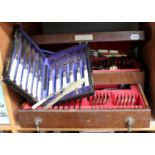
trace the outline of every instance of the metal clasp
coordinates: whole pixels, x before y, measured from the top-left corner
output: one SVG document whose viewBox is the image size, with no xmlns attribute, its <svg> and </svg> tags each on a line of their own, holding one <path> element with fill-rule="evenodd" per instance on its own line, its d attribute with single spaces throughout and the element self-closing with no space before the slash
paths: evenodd
<svg viewBox="0 0 155 155">
<path fill-rule="evenodd" d="M 35 116 L 34 121 L 38 134 L 40 131 L 40 125 L 42 122 L 42 118 L 38 117 L 36 117 Z"/>
<path fill-rule="evenodd" d="M 127 117 L 125 121 L 128 129 L 128 132 L 131 132 L 131 129 L 135 121 L 133 117 Z"/>
</svg>

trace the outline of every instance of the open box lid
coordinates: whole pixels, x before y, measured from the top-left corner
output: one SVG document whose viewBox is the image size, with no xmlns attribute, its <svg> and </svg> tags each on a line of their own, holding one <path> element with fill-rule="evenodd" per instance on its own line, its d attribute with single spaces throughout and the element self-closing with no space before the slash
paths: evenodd
<svg viewBox="0 0 155 155">
<path fill-rule="evenodd" d="M 13 89 L 22 96 L 31 102 L 34 103 L 48 96 L 50 86 L 50 80 L 54 77 L 54 81 L 52 85 L 54 91 L 52 97 L 55 97 L 57 92 L 62 90 L 56 89 L 56 83 L 58 83 L 58 88 L 61 82 L 66 79 L 58 78 L 59 74 L 63 74 L 67 71 L 65 62 L 68 62 L 68 69 L 69 71 L 65 74 L 69 74 L 71 65 L 71 63 L 73 68 L 74 66 L 74 70 L 77 70 L 77 63 L 73 64 L 72 59 L 76 63 L 78 58 L 82 61 L 79 61 L 82 69 L 83 67 L 85 71 L 81 73 L 82 78 L 85 83 L 82 87 L 77 88 L 78 92 L 73 91 L 61 99 L 66 100 L 80 97 L 84 95 L 88 95 L 93 93 L 92 72 L 90 68 L 89 49 L 86 44 L 82 44 L 60 51 L 55 54 L 46 50 L 40 49 L 37 44 L 33 41 L 31 39 L 24 30 L 19 27 L 15 29 L 13 34 L 10 48 L 8 54 L 8 58 L 5 63 L 6 63 L 3 72 L 3 80 Z M 74 81 L 78 81 L 74 75 Z M 73 83 L 68 80 L 68 84 Z M 85 73 L 87 75 L 84 77 Z M 35 85 L 33 84 L 35 80 Z M 60 89 L 65 89 L 64 87 Z"/>
<path fill-rule="evenodd" d="M 144 31 L 119 31 L 115 32 L 100 32 L 80 33 L 74 33 L 60 34 L 40 35 L 35 35 L 31 36 L 33 40 L 43 48 L 46 49 L 56 51 L 63 49 L 78 43 L 85 42 L 88 44 L 91 49 L 111 49 L 123 51 L 123 53 L 129 51 L 138 45 L 139 45 L 145 40 L 145 36 Z M 59 47 L 58 45 L 59 43 Z"/>
</svg>

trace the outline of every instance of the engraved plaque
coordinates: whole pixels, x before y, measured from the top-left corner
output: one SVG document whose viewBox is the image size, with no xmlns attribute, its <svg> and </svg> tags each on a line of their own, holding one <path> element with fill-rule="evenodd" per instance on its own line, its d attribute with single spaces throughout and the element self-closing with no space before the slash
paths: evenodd
<svg viewBox="0 0 155 155">
<path fill-rule="evenodd" d="M 82 35 L 75 35 L 74 38 L 75 41 L 89 41 L 93 40 L 93 35 L 91 34 L 86 34 Z"/>
</svg>

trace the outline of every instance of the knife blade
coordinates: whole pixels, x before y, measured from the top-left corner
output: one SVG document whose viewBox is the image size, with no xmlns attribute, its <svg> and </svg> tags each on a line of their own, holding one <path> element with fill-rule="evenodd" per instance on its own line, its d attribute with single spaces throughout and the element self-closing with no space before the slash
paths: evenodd
<svg viewBox="0 0 155 155">
<path fill-rule="evenodd" d="M 66 95 L 72 92 L 77 90 L 80 83 L 81 86 L 84 82 L 84 78 L 80 80 L 75 82 L 72 82 L 63 92 L 56 96 L 56 98 L 55 98 L 49 103 L 43 108 L 46 109 L 47 109 L 56 103 L 60 100 Z M 32 106 L 32 109 L 36 109 L 36 108 L 44 103 L 54 95 L 52 93 L 51 95 L 43 99 Z"/>
<path fill-rule="evenodd" d="M 13 56 L 12 62 L 10 68 L 10 74 L 9 72 L 10 80 L 13 81 L 14 81 L 17 69 L 18 62 L 21 50 L 21 45 L 22 47 L 21 42 L 21 35 L 20 34 L 16 34 L 15 39 L 15 45 L 13 51 L 15 54 Z"/>
</svg>

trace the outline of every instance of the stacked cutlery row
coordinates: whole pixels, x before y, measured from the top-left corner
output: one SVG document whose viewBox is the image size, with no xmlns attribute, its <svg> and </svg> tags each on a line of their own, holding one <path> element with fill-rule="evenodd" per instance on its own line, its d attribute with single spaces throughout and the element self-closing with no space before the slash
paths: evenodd
<svg viewBox="0 0 155 155">
<path fill-rule="evenodd" d="M 138 64 L 136 62 L 134 57 L 132 56 L 134 55 L 128 54 L 129 55 L 125 54 L 119 54 L 119 51 L 118 51 L 115 53 L 109 51 L 109 53 L 101 53 L 95 50 L 96 51 L 92 50 L 94 51 L 91 51 L 91 60 L 93 69 L 98 70 L 103 70 L 101 69 L 109 70 L 126 69 L 134 69 L 138 68 Z M 113 51 L 115 50 L 110 50 Z"/>
</svg>

